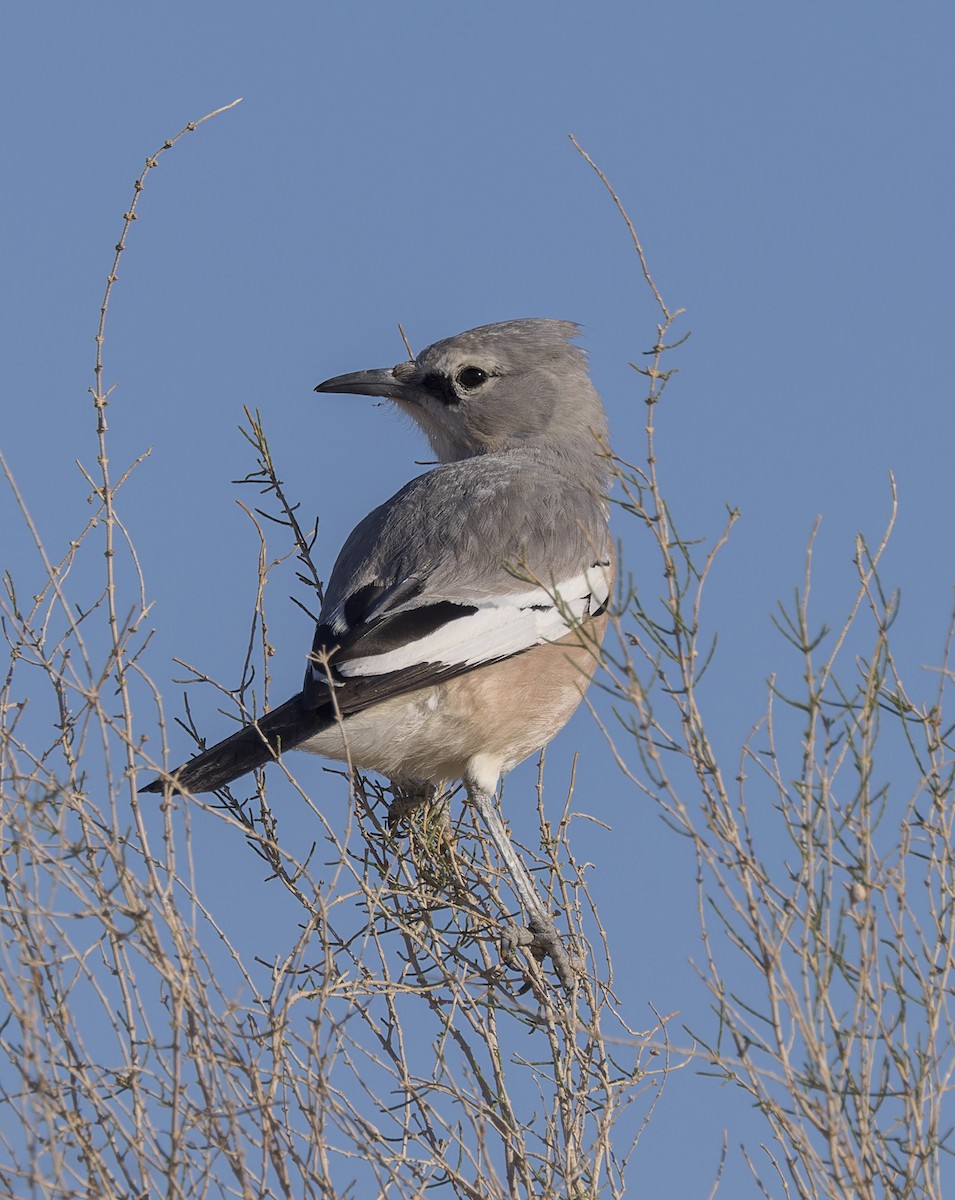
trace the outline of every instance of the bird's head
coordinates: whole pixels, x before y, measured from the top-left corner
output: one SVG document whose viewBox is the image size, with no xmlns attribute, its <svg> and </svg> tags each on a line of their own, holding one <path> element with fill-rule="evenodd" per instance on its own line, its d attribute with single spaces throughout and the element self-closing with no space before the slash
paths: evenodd
<svg viewBox="0 0 955 1200">
<path fill-rule="evenodd" d="M 390 368 L 361 371 L 332 378 L 318 385 L 315 391 L 354 393 L 391 398 L 419 424 L 441 462 L 448 462 L 536 443 L 565 451 L 576 448 L 588 454 L 596 451 L 594 436 L 606 438 L 606 418 L 601 401 L 589 379 L 585 352 L 570 341 L 579 332 L 576 323 L 533 317 L 482 326 L 434 343 L 413 359 Z"/>
</svg>

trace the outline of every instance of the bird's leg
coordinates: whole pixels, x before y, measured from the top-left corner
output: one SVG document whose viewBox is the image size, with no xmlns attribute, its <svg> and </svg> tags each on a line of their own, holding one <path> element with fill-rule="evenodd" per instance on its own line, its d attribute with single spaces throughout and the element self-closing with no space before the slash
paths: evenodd
<svg viewBox="0 0 955 1200">
<path fill-rule="evenodd" d="M 389 828 L 393 829 L 423 806 L 433 801 L 438 792 L 437 785 L 425 781 L 401 779 L 391 779 L 393 798 L 388 808 L 387 816 Z"/>
<path fill-rule="evenodd" d="M 410 818 L 421 809 L 427 807 L 431 818 L 424 827 L 424 831 L 439 853 L 448 852 L 451 863 L 460 883 L 460 879 L 454 859 L 454 837 L 449 817 L 448 794 L 444 784 L 411 779 L 391 778 L 393 798 L 389 806 L 387 816 L 389 830 L 394 831 L 403 822 L 408 821 L 410 830 Z"/>
<path fill-rule="evenodd" d="M 551 958 L 556 972 L 565 989 L 570 990 L 574 982 L 573 966 L 562 944 L 554 922 L 544 906 L 533 880 L 512 844 L 506 829 L 498 813 L 494 794 L 475 785 L 468 788 L 469 798 L 479 812 L 497 852 L 507 868 L 514 889 L 529 918 L 529 930 L 533 937 L 533 944 Z"/>
</svg>

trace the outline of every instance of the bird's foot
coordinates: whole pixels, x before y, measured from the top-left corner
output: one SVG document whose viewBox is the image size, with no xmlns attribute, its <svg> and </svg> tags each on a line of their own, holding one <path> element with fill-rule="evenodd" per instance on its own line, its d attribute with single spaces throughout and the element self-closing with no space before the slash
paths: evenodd
<svg viewBox="0 0 955 1200">
<path fill-rule="evenodd" d="M 392 780 L 392 798 L 387 814 L 388 827 L 392 830 L 435 799 L 438 791 L 434 784 L 423 782 L 397 782 Z"/>
<path fill-rule="evenodd" d="M 527 926 L 511 925 L 507 926 L 501 938 L 501 948 L 504 958 L 510 958 L 520 949 L 529 949 L 538 964 L 550 957 L 558 978 L 565 990 L 569 992 L 573 989 L 577 974 L 583 964 L 572 959 L 565 949 L 553 920 L 548 916 L 542 914 L 531 917 Z"/>
</svg>

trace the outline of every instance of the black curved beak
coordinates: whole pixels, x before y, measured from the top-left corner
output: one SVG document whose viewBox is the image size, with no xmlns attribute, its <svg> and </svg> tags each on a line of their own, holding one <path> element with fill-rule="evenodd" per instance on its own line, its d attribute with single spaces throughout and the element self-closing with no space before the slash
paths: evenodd
<svg viewBox="0 0 955 1200">
<path fill-rule="evenodd" d="M 344 393 L 374 396 L 399 400 L 410 400 L 413 391 L 414 363 L 400 363 L 395 367 L 360 371 L 333 377 L 317 385 L 314 390 L 323 393 Z"/>
</svg>

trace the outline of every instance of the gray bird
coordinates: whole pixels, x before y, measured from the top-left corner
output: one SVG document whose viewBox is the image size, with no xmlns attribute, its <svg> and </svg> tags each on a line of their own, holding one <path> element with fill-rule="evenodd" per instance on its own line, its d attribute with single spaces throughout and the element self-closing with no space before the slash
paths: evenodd
<svg viewBox="0 0 955 1200">
<path fill-rule="evenodd" d="M 214 791 L 293 747 L 377 771 L 393 780 L 437 783 L 460 778 L 485 823 L 530 917 L 531 931 L 567 985 L 573 974 L 538 892 L 508 838 L 494 801 L 500 776 L 551 740 L 578 706 L 596 665 L 613 577 L 613 550 L 607 523 L 609 473 L 606 414 L 588 375 L 585 352 L 569 342 L 578 332 L 576 324 L 548 319 L 524 319 L 483 326 L 435 343 L 407 363 L 329 378 L 314 390 L 390 398 L 419 423 L 441 464 L 413 480 L 359 523 L 345 543 L 330 575 L 301 693 L 142 790 Z"/>
</svg>

